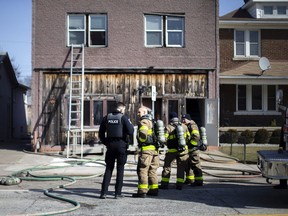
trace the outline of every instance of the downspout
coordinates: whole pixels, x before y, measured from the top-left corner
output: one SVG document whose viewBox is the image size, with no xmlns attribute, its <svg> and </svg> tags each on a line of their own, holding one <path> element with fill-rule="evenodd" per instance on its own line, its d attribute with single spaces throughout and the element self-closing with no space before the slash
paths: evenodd
<svg viewBox="0 0 288 216">
<path fill-rule="evenodd" d="M 219 23 L 219 0 L 217 0 L 216 2 L 215 0 L 216 8 L 216 17 L 215 22 L 216 29 L 215 27 L 216 43 L 216 68 L 215 79 L 215 83 L 216 89 L 215 96 L 217 100 L 217 130 L 218 128 L 217 137 L 217 146 L 219 146 L 219 132 L 220 114 L 220 87 L 219 83 L 220 63 L 220 48 Z"/>
</svg>

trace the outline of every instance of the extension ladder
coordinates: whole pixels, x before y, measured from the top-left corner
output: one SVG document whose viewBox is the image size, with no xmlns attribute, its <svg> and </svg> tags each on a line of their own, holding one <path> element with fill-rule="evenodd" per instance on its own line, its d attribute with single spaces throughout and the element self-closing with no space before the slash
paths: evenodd
<svg viewBox="0 0 288 216">
<path fill-rule="evenodd" d="M 81 158 L 83 158 L 83 142 L 84 138 L 83 127 L 83 122 L 84 116 L 83 118 L 84 108 L 84 44 L 80 45 L 82 46 L 76 45 L 71 45 L 71 62 L 70 69 L 69 92 L 69 103 L 68 120 L 67 143 L 67 158 L 69 158 L 70 152 L 70 147 L 72 147 L 71 151 L 74 156 L 77 152 L 79 144 L 81 148 L 80 153 L 81 151 Z"/>
</svg>

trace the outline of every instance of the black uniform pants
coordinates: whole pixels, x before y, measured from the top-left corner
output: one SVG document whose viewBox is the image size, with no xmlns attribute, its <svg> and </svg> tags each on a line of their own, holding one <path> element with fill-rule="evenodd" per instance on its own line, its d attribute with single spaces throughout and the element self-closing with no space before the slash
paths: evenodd
<svg viewBox="0 0 288 216">
<path fill-rule="evenodd" d="M 105 158 L 106 167 L 101 190 L 101 194 L 107 194 L 109 185 L 110 183 L 115 164 L 115 160 L 116 161 L 117 171 L 116 178 L 115 191 L 115 195 L 121 195 L 123 184 L 124 171 L 124 167 L 127 161 L 127 144 L 123 141 L 119 141 L 115 142 L 112 142 L 107 144 L 107 149 L 106 153 Z"/>
</svg>

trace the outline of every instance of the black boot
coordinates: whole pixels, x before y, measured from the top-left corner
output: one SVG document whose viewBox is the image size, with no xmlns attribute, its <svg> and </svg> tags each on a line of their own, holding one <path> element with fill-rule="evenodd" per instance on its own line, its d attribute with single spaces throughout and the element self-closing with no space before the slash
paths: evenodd
<svg viewBox="0 0 288 216">
<path fill-rule="evenodd" d="M 160 184 L 159 189 L 168 190 L 168 188 L 169 190 L 168 185 L 164 184 L 165 185 L 161 185 Z"/>
<path fill-rule="evenodd" d="M 203 181 L 201 180 L 195 180 L 191 185 L 192 187 L 203 186 Z"/>
<path fill-rule="evenodd" d="M 136 193 L 131 195 L 133 196 L 131 197 L 136 198 L 146 198 L 146 193 Z"/>
<path fill-rule="evenodd" d="M 149 190 L 147 194 L 149 196 L 158 196 L 158 190 Z"/>
</svg>

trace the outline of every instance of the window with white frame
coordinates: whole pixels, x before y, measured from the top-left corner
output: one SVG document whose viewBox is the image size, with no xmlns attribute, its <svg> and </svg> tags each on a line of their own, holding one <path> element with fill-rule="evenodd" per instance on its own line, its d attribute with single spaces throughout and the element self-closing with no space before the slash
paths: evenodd
<svg viewBox="0 0 288 216">
<path fill-rule="evenodd" d="M 273 15 L 273 6 L 264 6 L 263 12 L 264 10 L 264 15 Z"/>
<path fill-rule="evenodd" d="M 68 26 L 67 33 L 68 31 L 67 41 L 67 45 L 70 46 L 73 44 L 76 45 L 80 45 L 84 44 L 86 46 L 95 46 L 102 47 L 107 46 L 107 15 L 105 14 L 69 14 L 67 17 Z"/>
<path fill-rule="evenodd" d="M 237 85 L 237 111 L 259 112 L 268 111 L 276 111 L 276 94 L 277 86 L 273 85 Z"/>
<path fill-rule="evenodd" d="M 260 44 L 260 34 L 258 30 L 235 30 L 234 35 L 234 55 L 237 57 L 254 57 L 259 56 Z"/>
<path fill-rule="evenodd" d="M 148 47 L 183 47 L 184 45 L 184 17 L 177 16 L 145 15 L 145 46 Z"/>
<path fill-rule="evenodd" d="M 277 6 L 277 14 L 280 15 L 287 15 L 287 7 L 285 6 Z"/>
<path fill-rule="evenodd" d="M 287 6 L 282 4 L 283 5 L 264 5 L 262 10 L 264 11 L 262 13 L 264 18 L 278 18 L 287 17 Z"/>
<path fill-rule="evenodd" d="M 68 44 L 69 46 L 73 44 L 77 45 L 86 44 L 86 38 L 85 34 L 86 30 L 86 19 L 85 15 L 80 15 L 76 14 L 74 15 L 70 14 L 72 15 L 68 15 Z"/>
</svg>

